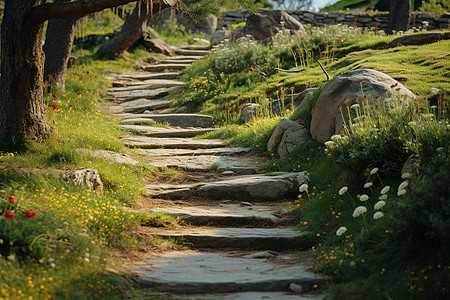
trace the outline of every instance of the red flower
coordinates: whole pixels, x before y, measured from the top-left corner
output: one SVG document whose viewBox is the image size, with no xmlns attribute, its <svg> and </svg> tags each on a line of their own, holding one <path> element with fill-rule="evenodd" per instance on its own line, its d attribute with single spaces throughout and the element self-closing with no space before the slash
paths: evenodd
<svg viewBox="0 0 450 300">
<path fill-rule="evenodd" d="M 16 218 L 14 217 L 17 216 L 13 213 L 12 213 L 8 210 L 5 211 L 5 216 L 10 219 Z"/>
<path fill-rule="evenodd" d="M 362 82 L 362 80 L 360 80 L 357 82 L 361 84 Z"/>
<path fill-rule="evenodd" d="M 256 84 L 259 84 L 260 82 L 261 81 L 256 81 Z"/>
<path fill-rule="evenodd" d="M 241 51 L 240 55 L 244 55 L 243 51 L 242 53 Z"/>
<path fill-rule="evenodd" d="M 77 95 L 81 95 L 83 93 L 81 92 L 77 92 Z"/>
<path fill-rule="evenodd" d="M 338 107 L 340 110 L 342 106 L 340 105 L 338 105 Z"/>
<path fill-rule="evenodd" d="M 29 210 L 25 211 L 25 213 L 28 218 L 32 218 L 36 216 L 36 212 L 28 211 Z"/>
<path fill-rule="evenodd" d="M 54 109 L 52 110 L 57 110 L 57 104 L 55 103 L 51 105 L 48 106 L 51 107 Z"/>
<path fill-rule="evenodd" d="M 91 71 L 86 71 L 86 74 L 89 74 L 90 72 Z"/>
<path fill-rule="evenodd" d="M 349 107 L 351 105 L 348 103 L 346 103 L 346 106 Z"/>
<path fill-rule="evenodd" d="M 58 98 L 58 95 L 55 93 L 54 93 L 51 95 L 55 98 Z"/>
<path fill-rule="evenodd" d="M 9 196 L 8 199 L 11 204 L 14 204 L 14 197 L 13 196 Z"/>
</svg>

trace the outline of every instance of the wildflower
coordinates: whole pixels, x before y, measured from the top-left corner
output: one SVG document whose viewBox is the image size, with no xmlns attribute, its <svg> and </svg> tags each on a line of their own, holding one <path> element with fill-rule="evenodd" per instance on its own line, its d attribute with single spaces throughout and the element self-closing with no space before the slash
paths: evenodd
<svg viewBox="0 0 450 300">
<path fill-rule="evenodd" d="M 356 218 L 363 214 L 363 213 L 367 212 L 367 211 L 366 207 L 362 206 L 360 206 L 356 208 L 353 213 L 353 217 Z"/>
<path fill-rule="evenodd" d="M 404 189 L 400 190 L 399 190 L 397 194 L 398 196 L 402 196 L 402 195 L 406 194 L 406 190 Z"/>
<path fill-rule="evenodd" d="M 385 194 L 382 195 L 377 198 L 380 200 L 385 200 L 389 197 Z"/>
<path fill-rule="evenodd" d="M 407 124 L 412 127 L 412 126 L 416 126 L 418 124 L 416 122 L 412 121 Z"/>
<path fill-rule="evenodd" d="M 308 190 L 308 185 L 306 184 L 302 184 L 299 188 L 299 192 L 307 192 Z"/>
<path fill-rule="evenodd" d="M 343 138 L 339 135 L 334 135 L 332 136 L 331 137 L 331 141 L 336 142 L 337 142 Z"/>
<path fill-rule="evenodd" d="M 347 231 L 347 228 L 345 227 L 341 227 L 337 230 L 336 235 L 339 236 L 340 236 Z"/>
<path fill-rule="evenodd" d="M 372 182 L 368 182 L 364 184 L 364 188 L 369 188 L 374 184 Z"/>
<path fill-rule="evenodd" d="M 26 211 L 25 212 L 25 213 L 28 218 L 32 218 L 36 216 L 36 212 L 33 212 L 28 210 Z"/>
<path fill-rule="evenodd" d="M 398 190 L 402 190 L 406 188 L 408 185 L 408 181 L 406 180 L 404 181 L 399 185 Z"/>
<path fill-rule="evenodd" d="M 334 146 L 334 142 L 332 141 L 326 141 L 325 144 L 325 146 L 330 147 Z"/>
<path fill-rule="evenodd" d="M 401 176 L 402 179 L 407 179 L 411 177 L 412 175 L 410 173 L 406 172 L 407 173 L 403 173 Z"/>
<path fill-rule="evenodd" d="M 349 187 L 346 186 L 342 187 L 339 191 L 339 195 L 343 195 L 346 191 L 347 193 L 348 188 Z"/>
<path fill-rule="evenodd" d="M 88 257 L 85 257 L 84 260 L 86 263 L 89 263 L 90 261 Z"/>
<path fill-rule="evenodd" d="M 383 194 L 383 195 L 387 193 L 388 191 L 389 193 L 390 187 L 391 186 L 386 186 L 381 190 L 381 194 Z"/>
<path fill-rule="evenodd" d="M 374 219 L 376 220 L 381 218 L 385 215 L 381 212 L 376 212 L 373 216 Z"/>
<path fill-rule="evenodd" d="M 13 213 L 12 213 L 8 210 L 5 211 L 5 216 L 10 219 L 14 219 L 16 215 Z"/>
<path fill-rule="evenodd" d="M 377 173 L 379 169 L 378 168 L 374 168 L 370 171 L 370 175 L 373 175 Z"/>
<path fill-rule="evenodd" d="M 14 204 L 14 197 L 13 196 L 9 196 L 8 199 L 11 204 Z"/>
<path fill-rule="evenodd" d="M 374 209 L 377 210 L 379 210 L 383 208 L 386 204 L 386 202 L 381 200 L 382 201 L 378 201 L 374 206 Z"/>
<path fill-rule="evenodd" d="M 364 201 L 363 202 L 368 200 L 369 198 L 369 196 L 365 194 L 364 194 L 359 197 L 360 201 Z"/>
<path fill-rule="evenodd" d="M 81 92 L 77 92 L 77 95 L 81 95 L 83 93 Z"/>
<path fill-rule="evenodd" d="M 58 98 L 58 95 L 55 93 L 54 93 L 51 95 L 55 98 Z"/>
<path fill-rule="evenodd" d="M 359 104 L 353 104 L 350 108 L 355 110 L 360 109 L 360 108 Z"/>
<path fill-rule="evenodd" d="M 55 268 L 56 267 L 55 263 L 51 263 L 50 266 L 51 268 Z"/>
<path fill-rule="evenodd" d="M 7 259 L 11 261 L 14 261 L 15 260 L 15 256 L 14 255 L 11 255 L 7 256 Z"/>
</svg>

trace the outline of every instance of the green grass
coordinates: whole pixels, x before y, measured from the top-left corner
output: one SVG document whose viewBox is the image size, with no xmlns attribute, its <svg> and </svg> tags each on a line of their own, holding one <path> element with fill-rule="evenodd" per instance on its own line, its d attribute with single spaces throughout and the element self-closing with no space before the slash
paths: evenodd
<svg viewBox="0 0 450 300">
<path fill-rule="evenodd" d="M 319 11 L 324 12 L 328 12 L 347 11 L 364 10 L 365 8 L 374 6 L 378 1 L 379 0 L 341 0 L 329 6 L 324 7 Z"/>
</svg>

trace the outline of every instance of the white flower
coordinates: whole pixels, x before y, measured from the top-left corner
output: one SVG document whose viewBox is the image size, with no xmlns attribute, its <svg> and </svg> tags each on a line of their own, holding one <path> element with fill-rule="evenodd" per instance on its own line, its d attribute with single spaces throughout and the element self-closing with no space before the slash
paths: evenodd
<svg viewBox="0 0 450 300">
<path fill-rule="evenodd" d="M 325 146 L 330 147 L 334 146 L 336 144 L 332 141 L 327 141 L 323 144 L 325 144 Z"/>
<path fill-rule="evenodd" d="M 385 200 L 389 197 L 385 194 L 382 195 L 377 198 L 380 200 Z"/>
<path fill-rule="evenodd" d="M 72 251 L 70 249 L 66 249 L 65 251 L 66 253 L 70 253 Z"/>
<path fill-rule="evenodd" d="M 373 217 L 375 220 L 378 219 L 382 218 L 384 215 L 382 212 L 376 212 L 373 216 Z"/>
<path fill-rule="evenodd" d="M 355 110 L 360 108 L 359 104 L 353 104 L 353 106 L 352 104 L 350 108 Z"/>
<path fill-rule="evenodd" d="M 407 179 L 411 177 L 412 175 L 410 173 L 406 172 L 407 173 L 403 173 L 401 176 L 402 179 Z"/>
<path fill-rule="evenodd" d="M 336 235 L 339 236 L 340 236 L 347 231 L 347 228 L 345 227 L 341 227 L 337 230 Z"/>
<path fill-rule="evenodd" d="M 12 253 L 12 255 L 7 256 L 7 259 L 11 261 L 15 261 L 15 257 Z"/>
<path fill-rule="evenodd" d="M 88 258 L 90 257 L 90 255 L 87 251 L 84 256 Z"/>
<path fill-rule="evenodd" d="M 378 168 L 374 168 L 370 171 L 370 175 L 373 175 L 377 173 L 379 169 Z"/>
<path fill-rule="evenodd" d="M 391 186 L 386 186 L 381 190 L 381 194 L 383 194 L 383 195 L 387 193 L 388 191 L 389 193 L 390 187 Z"/>
<path fill-rule="evenodd" d="M 405 181 L 404 181 L 399 185 L 398 189 L 399 191 L 405 189 L 408 185 L 409 184 L 407 180 Z"/>
<path fill-rule="evenodd" d="M 306 184 L 302 184 L 299 188 L 299 192 L 307 192 L 308 190 L 308 185 Z"/>
<path fill-rule="evenodd" d="M 408 125 L 412 127 L 412 126 L 416 126 L 418 124 L 416 122 L 412 121 L 413 122 L 409 122 Z"/>
<path fill-rule="evenodd" d="M 53 258 L 48 258 L 47 262 L 48 261 L 50 263 L 54 262 L 56 260 Z"/>
<path fill-rule="evenodd" d="M 363 201 L 363 202 L 368 200 L 369 198 L 369 196 L 365 194 L 364 194 L 362 195 L 361 195 L 359 199 L 361 200 L 359 201 Z"/>
<path fill-rule="evenodd" d="M 355 209 L 353 213 L 353 217 L 355 218 L 359 217 L 359 216 L 367 211 L 366 207 L 362 206 L 360 206 L 356 208 Z"/>
<path fill-rule="evenodd" d="M 402 195 L 406 194 L 406 190 L 404 189 L 400 190 L 399 190 L 397 194 L 398 196 L 402 196 Z"/>
<path fill-rule="evenodd" d="M 386 202 L 381 200 L 382 201 L 378 201 L 374 206 L 374 209 L 377 210 L 379 210 L 383 208 L 386 204 Z"/>
<path fill-rule="evenodd" d="M 85 262 L 89 263 L 90 261 L 88 257 L 85 257 L 84 260 Z"/>
<path fill-rule="evenodd" d="M 339 195 L 343 195 L 346 191 L 347 193 L 348 188 L 349 187 L 346 186 L 342 187 L 339 191 Z"/>
<path fill-rule="evenodd" d="M 364 184 L 364 188 L 369 188 L 374 184 L 372 182 L 368 182 Z"/>
<path fill-rule="evenodd" d="M 51 263 L 50 266 L 51 268 L 55 268 L 56 267 L 55 263 Z"/>
<path fill-rule="evenodd" d="M 339 135 L 333 135 L 332 137 L 331 135 L 331 139 L 333 142 L 337 142 L 341 140 L 343 138 Z"/>
</svg>

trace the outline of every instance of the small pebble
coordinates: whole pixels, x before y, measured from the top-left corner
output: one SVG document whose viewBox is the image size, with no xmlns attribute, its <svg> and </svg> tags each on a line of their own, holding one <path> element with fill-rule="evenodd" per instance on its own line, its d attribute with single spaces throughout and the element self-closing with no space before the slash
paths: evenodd
<svg viewBox="0 0 450 300">
<path fill-rule="evenodd" d="M 228 175 L 232 175 L 235 173 L 232 171 L 225 171 L 221 173 L 221 174 L 225 176 Z"/>
<path fill-rule="evenodd" d="M 304 287 L 298 284 L 292 283 L 289 286 L 289 290 L 295 294 L 300 294 L 305 292 L 304 288 L 302 288 Z"/>
<path fill-rule="evenodd" d="M 251 206 L 253 205 L 249 202 L 241 202 L 240 205 L 243 206 Z"/>
</svg>

